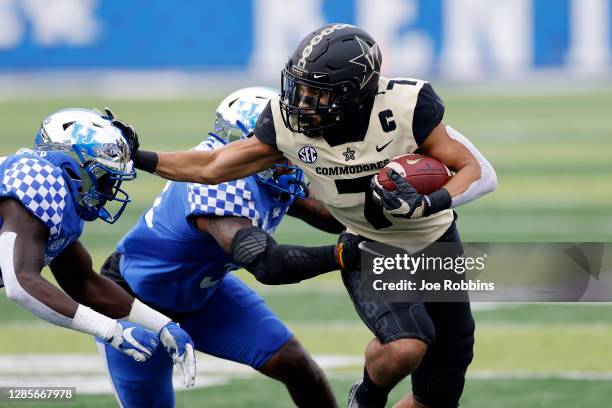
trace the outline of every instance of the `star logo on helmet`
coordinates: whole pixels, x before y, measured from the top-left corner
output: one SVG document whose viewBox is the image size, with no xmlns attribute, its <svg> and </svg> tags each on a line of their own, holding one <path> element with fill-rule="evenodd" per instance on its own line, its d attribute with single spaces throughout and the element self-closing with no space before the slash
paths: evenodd
<svg viewBox="0 0 612 408">
<path fill-rule="evenodd" d="M 363 88 L 370 80 L 374 74 L 381 74 L 376 68 L 380 69 L 380 53 L 378 43 L 371 46 L 356 35 L 355 38 L 361 49 L 362 53 L 348 62 L 350 62 L 364 67 L 364 76 L 359 88 Z"/>
</svg>

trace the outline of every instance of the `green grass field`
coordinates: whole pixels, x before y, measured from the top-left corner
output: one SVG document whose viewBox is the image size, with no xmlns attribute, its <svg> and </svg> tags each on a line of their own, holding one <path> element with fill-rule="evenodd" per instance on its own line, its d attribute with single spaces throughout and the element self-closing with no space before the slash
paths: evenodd
<svg viewBox="0 0 612 408">
<path fill-rule="evenodd" d="M 491 161 L 498 172 L 499 188 L 494 194 L 459 209 L 459 227 L 464 241 L 612 241 L 612 140 L 609 136 L 612 125 L 612 93 L 604 91 L 589 93 L 538 95 L 525 92 L 504 96 L 481 93 L 476 95 L 442 90 L 447 108 L 446 121 L 469 137 Z M 612 307 L 605 305 L 533 305 L 519 304 L 504 308 L 476 310 L 477 330 L 476 355 L 462 402 L 464 407 L 608 407 L 611 388 L 612 358 L 608 348 L 612 341 Z M 0 121 L 3 125 L 0 148 L 0 155 L 10 154 L 22 146 L 29 146 L 41 119 L 54 110 L 71 106 L 110 106 L 138 129 L 143 148 L 169 150 L 186 149 L 198 143 L 212 126 L 216 104 L 220 97 L 200 100 L 123 100 L 77 99 L 0 101 Z M 302 284 L 282 287 L 262 287 L 244 273 L 239 274 L 262 293 L 272 308 L 285 320 L 312 354 L 361 355 L 370 335 L 358 319 L 336 273 L 330 274 Z M 0 354 L 40 353 L 95 353 L 92 339 L 83 335 L 53 327 L 37 319 L 2 297 L 0 303 L 2 329 Z M 237 378 L 225 385 L 177 393 L 177 406 L 238 407 L 286 407 L 292 404 L 281 386 L 270 380 L 255 376 L 251 378 Z M 134 199 L 121 221 L 113 226 L 97 223 L 88 224 L 83 240 L 91 252 L 97 266 L 111 252 L 116 242 L 136 221 L 163 186 L 163 180 L 140 173 L 138 180 L 126 186 Z M 286 219 L 276 235 L 277 241 L 310 244 L 332 242 L 334 237 L 314 230 L 292 219 Z M 360 374 L 357 366 L 331 371 L 329 375 L 340 404 L 344 403 L 349 386 Z M 117 405 L 111 395 L 79 397 L 73 407 L 109 407 Z M 392 401 L 410 391 L 409 382 L 404 382 L 393 391 Z"/>
</svg>

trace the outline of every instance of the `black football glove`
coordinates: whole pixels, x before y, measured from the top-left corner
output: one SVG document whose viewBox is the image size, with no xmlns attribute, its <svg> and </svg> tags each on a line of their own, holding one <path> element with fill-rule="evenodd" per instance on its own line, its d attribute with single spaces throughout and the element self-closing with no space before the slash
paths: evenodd
<svg viewBox="0 0 612 408">
<path fill-rule="evenodd" d="M 132 126 L 118 119 L 109 107 L 105 107 L 104 110 L 107 116 L 111 121 L 114 126 L 120 129 L 123 135 L 127 142 L 130 149 L 130 155 L 133 161 L 137 155 L 139 147 L 139 142 L 137 134 Z"/>
<path fill-rule="evenodd" d="M 346 231 L 340 234 L 336 248 L 336 258 L 341 270 L 348 269 L 355 269 L 360 268 L 361 262 L 361 252 L 359 245 L 361 241 L 360 237 Z"/>
<path fill-rule="evenodd" d="M 372 178 L 371 185 L 374 200 L 380 204 L 390 214 L 394 216 L 403 218 L 414 219 L 428 216 L 436 212 L 449 208 L 452 200 L 450 195 L 446 189 L 442 188 L 429 195 L 422 195 L 406 180 L 398 173 L 392 169 L 388 169 L 389 178 L 396 184 L 397 188 L 392 191 L 386 190 L 383 186 L 379 184 L 377 174 Z"/>
</svg>

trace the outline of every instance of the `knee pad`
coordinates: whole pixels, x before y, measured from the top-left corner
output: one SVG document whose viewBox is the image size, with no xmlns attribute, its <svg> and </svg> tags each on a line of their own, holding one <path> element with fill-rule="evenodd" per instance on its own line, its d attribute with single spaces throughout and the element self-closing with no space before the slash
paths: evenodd
<svg viewBox="0 0 612 408">
<path fill-rule="evenodd" d="M 418 371 L 413 378 L 413 391 L 418 401 L 433 408 L 455 408 L 459 406 L 459 400 L 462 394 L 465 382 L 465 373 L 473 358 L 474 337 L 472 335 L 460 341 L 449 343 L 437 343 L 431 348 L 419 367 Z"/>
<path fill-rule="evenodd" d="M 462 394 L 465 382 L 465 371 L 457 368 L 451 368 L 438 372 L 429 379 L 427 394 L 422 400 L 420 395 L 415 397 L 418 401 L 432 408 L 457 408 L 459 405 L 459 401 Z"/>
<path fill-rule="evenodd" d="M 474 336 L 470 334 L 470 336 L 460 341 L 449 343 L 444 343 L 440 344 L 441 352 L 440 357 L 445 360 L 444 365 L 455 368 L 466 370 L 473 358 Z"/>
</svg>

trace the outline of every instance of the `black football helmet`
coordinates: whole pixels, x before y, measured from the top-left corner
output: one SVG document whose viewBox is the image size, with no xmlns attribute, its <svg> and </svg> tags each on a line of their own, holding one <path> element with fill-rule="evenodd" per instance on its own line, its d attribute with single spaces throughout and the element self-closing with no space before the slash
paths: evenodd
<svg viewBox="0 0 612 408">
<path fill-rule="evenodd" d="M 381 54 L 378 46 L 369 34 L 351 24 L 327 24 L 312 32 L 304 38 L 290 58 L 281 75 L 281 95 L 280 102 L 282 116 L 286 127 L 294 132 L 299 132 L 312 137 L 320 136 L 322 131 L 339 125 L 358 114 L 361 107 L 376 94 L 381 66 Z"/>
</svg>

